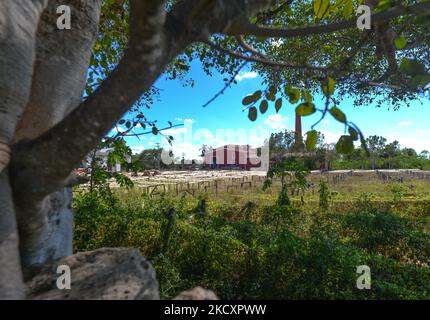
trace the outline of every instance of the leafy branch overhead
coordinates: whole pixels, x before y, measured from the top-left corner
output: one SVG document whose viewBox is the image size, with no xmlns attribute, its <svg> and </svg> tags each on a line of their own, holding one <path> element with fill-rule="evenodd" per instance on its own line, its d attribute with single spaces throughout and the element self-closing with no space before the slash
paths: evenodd
<svg viewBox="0 0 430 320">
<path fill-rule="evenodd" d="M 376 100 L 393 102 L 394 108 L 427 92 L 429 61 L 429 1 L 410 1 L 406 6 L 393 1 L 379 1 L 372 14 L 372 30 L 360 31 L 356 26 L 357 17 L 356 10 L 360 2 L 350 0 L 305 2 L 287 1 L 244 1 L 239 7 L 233 2 L 224 0 L 216 1 L 119 1 L 107 0 L 102 2 L 102 12 L 99 35 L 95 44 L 89 72 L 86 98 L 62 120 L 35 140 L 16 148 L 18 163 L 13 168 L 29 167 L 25 153 L 47 170 L 38 170 L 33 166 L 43 188 L 39 192 L 44 195 L 57 189 L 74 165 L 80 161 L 133 105 L 150 106 L 157 91 L 153 83 L 163 74 L 169 78 L 180 78 L 192 86 L 192 79 L 185 80 L 191 61 L 198 59 L 202 62 L 204 71 L 210 75 L 215 69 L 224 74 L 235 75 L 245 60 L 263 77 L 263 87 L 244 100 L 250 120 L 255 120 L 260 112 L 267 112 L 273 102 L 278 113 L 285 106 L 284 99 L 292 103 L 300 103 L 295 110 L 305 116 L 318 112 L 313 100 L 325 79 L 329 79 L 326 90 L 328 94 L 336 86 L 336 101 L 353 92 L 357 104 L 361 105 Z M 47 146 L 57 154 L 65 154 L 64 160 L 46 156 Z M 348 121 L 348 131 L 355 132 L 363 139 L 357 127 Z M 29 193 L 23 180 L 22 193 Z M 322 111 L 325 117 L 330 105 Z M 82 136 L 91 137 L 90 139 L 75 139 Z M 266 101 L 255 105 L 260 98 Z M 158 129 L 153 127 L 152 132 L 159 133 Z M 393 64 L 393 47 L 396 54 Z"/>
<path fill-rule="evenodd" d="M 245 35 L 232 37 L 223 37 L 217 36 L 203 42 L 215 49 L 220 53 L 229 55 L 230 59 L 219 63 L 224 68 L 234 68 L 237 60 L 244 60 L 251 63 L 251 69 L 263 77 L 262 88 L 243 98 L 242 103 L 251 121 L 258 119 L 258 113 L 265 114 L 273 102 L 276 113 L 281 110 L 284 98 L 292 104 L 300 102 L 295 111 L 302 116 L 311 115 L 318 111 L 322 112 L 322 119 L 328 114 L 346 125 L 350 138 L 340 138 L 338 149 L 342 152 L 349 149 L 342 147 L 346 142 L 365 139 L 356 125 L 346 120 L 346 116 L 337 106 L 344 97 L 353 96 L 355 105 L 389 102 L 395 110 L 403 103 L 408 104 L 410 100 L 424 97 L 429 91 L 430 76 L 429 71 L 430 17 L 428 1 L 418 2 L 410 2 L 407 7 L 396 1 L 385 0 L 372 2 L 347 0 L 315 0 L 311 3 L 297 3 L 293 1 L 277 3 L 279 10 L 270 10 L 250 20 L 258 25 L 243 25 L 238 28 Z M 356 26 L 358 5 L 368 4 L 373 9 L 371 30 L 360 31 Z M 319 91 L 334 105 L 323 110 L 316 109 L 313 97 Z M 284 87 L 284 95 L 278 92 L 280 87 Z M 335 86 L 337 95 L 334 100 Z M 211 57 L 216 57 L 216 53 L 212 53 Z M 208 51 L 204 51 L 207 59 Z M 270 21 L 271 26 L 266 25 Z"/>
<path fill-rule="evenodd" d="M 404 103 L 428 94 L 430 2 L 417 0 L 403 2 L 392 0 L 318 0 L 313 1 L 277 0 L 66 0 L 22 0 L 18 1 L 0 1 L 1 22 L 0 51 L 0 147 L 1 229 L 6 237 L 0 240 L 0 297 L 24 298 L 23 269 L 68 254 L 51 247 L 57 244 L 56 224 L 47 221 L 55 216 L 49 209 L 53 194 L 58 195 L 68 183 L 71 171 L 117 126 L 131 135 L 162 134 L 164 130 L 180 124 L 161 125 L 150 118 L 149 111 L 158 99 L 159 90 L 154 83 L 160 78 L 177 79 L 187 86 L 194 86 L 194 80 L 189 75 L 191 63 L 200 60 L 203 71 L 209 75 L 217 71 L 225 76 L 224 87 L 214 98 L 236 83 L 235 78 L 246 65 L 259 74 L 263 80 L 260 88 L 244 101 L 250 120 L 256 120 L 259 112 L 266 113 L 273 108 L 277 112 L 282 112 L 290 102 L 302 116 L 321 113 L 321 118 L 330 115 L 343 123 L 347 132 L 338 143 L 338 151 L 345 152 L 351 148 L 351 140 L 364 141 L 361 130 L 337 109 L 343 96 L 353 95 L 357 105 L 386 101 L 396 108 Z M 66 32 L 53 32 L 57 20 L 56 8 L 65 2 L 72 7 L 72 28 Z M 358 6 L 367 2 L 372 8 L 372 29 L 363 31 L 357 28 Z M 326 105 L 320 111 L 316 106 L 315 97 L 323 90 Z M 314 144 L 314 133 L 309 133 L 307 144 L 310 150 Z M 70 202 L 63 200 L 61 208 L 67 209 Z"/>
<path fill-rule="evenodd" d="M 430 7 L 428 2 L 412 2 L 405 6 L 395 1 L 383 0 L 369 3 L 373 10 L 371 30 L 359 31 L 356 26 L 358 6 L 367 2 L 348 0 L 315 0 L 307 3 L 297 3 L 293 1 L 271 1 L 271 7 L 248 19 L 238 18 L 223 33 L 207 37 L 194 45 L 173 59 L 166 71 L 168 79 L 186 79 L 192 61 L 197 58 L 202 61 L 205 72 L 210 75 L 213 69 L 233 75 L 223 89 L 204 105 L 210 104 L 229 87 L 237 83 L 235 78 L 247 63 L 264 78 L 262 88 L 243 98 L 242 102 L 250 120 L 255 121 L 260 113 L 265 114 L 273 102 L 275 112 L 280 112 L 284 98 L 292 104 L 300 102 L 295 111 L 303 117 L 322 111 L 322 119 L 328 114 L 346 125 L 352 140 L 364 139 L 356 126 L 346 122 L 346 116 L 336 107 L 342 98 L 354 91 L 355 105 L 370 103 L 377 99 L 378 104 L 385 100 L 392 102 L 394 108 L 427 92 L 430 76 L 428 72 L 428 51 L 429 39 L 427 13 Z M 321 110 L 316 108 L 313 96 L 320 90 L 326 96 L 333 97 L 336 85 L 337 91 L 335 106 Z M 99 51 L 94 51 L 95 67 L 114 65 L 119 58 L 118 53 L 110 59 Z M 125 48 L 127 39 L 124 34 L 128 27 L 122 26 L 123 33 L 105 39 L 117 39 L 120 48 Z M 127 2 L 122 2 L 122 16 L 128 16 Z M 142 96 L 148 108 L 153 95 Z M 282 83 L 286 83 L 283 94 L 277 95 Z M 391 50 L 397 51 L 394 67 Z M 175 2 L 171 1 L 167 6 L 175 9 Z M 100 40 L 95 49 L 99 49 L 104 45 Z M 117 6 L 108 0 L 105 6 Z M 186 85 L 194 83 L 192 79 L 187 79 Z M 157 134 L 159 130 L 154 126 L 152 133 Z M 110 17 L 117 24 L 119 17 Z M 384 23 L 385 29 L 382 35 L 381 27 Z M 261 8 L 265 7 L 262 0 Z"/>
</svg>

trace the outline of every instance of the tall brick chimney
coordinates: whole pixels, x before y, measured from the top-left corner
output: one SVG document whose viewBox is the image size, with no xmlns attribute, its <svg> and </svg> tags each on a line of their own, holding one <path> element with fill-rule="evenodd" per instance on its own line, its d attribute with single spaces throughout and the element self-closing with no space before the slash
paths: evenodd
<svg viewBox="0 0 430 320">
<path fill-rule="evenodd" d="M 296 111 L 295 124 L 295 140 L 293 148 L 295 152 L 303 152 L 305 151 L 305 147 L 303 142 L 302 127 L 301 121 L 301 117 Z"/>
</svg>

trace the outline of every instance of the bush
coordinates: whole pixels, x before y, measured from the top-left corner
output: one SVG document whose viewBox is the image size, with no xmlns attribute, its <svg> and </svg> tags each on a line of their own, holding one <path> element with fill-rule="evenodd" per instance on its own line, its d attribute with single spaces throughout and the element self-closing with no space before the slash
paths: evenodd
<svg viewBox="0 0 430 320">
<path fill-rule="evenodd" d="M 363 195 L 360 201 L 354 204 L 351 213 L 320 210 L 298 209 L 290 206 L 262 205 L 251 202 L 229 204 L 204 196 L 197 199 L 191 196 L 150 198 L 133 193 L 131 197 L 123 196 L 120 201 L 114 194 L 105 197 L 95 194 L 85 194 L 77 197 L 74 202 L 76 230 L 74 250 L 89 250 L 105 246 L 130 246 L 139 248 L 146 257 L 151 260 L 158 274 L 162 298 L 171 298 L 181 291 L 199 285 L 213 289 L 222 299 L 430 299 L 429 234 L 413 216 L 407 217 L 373 207 L 370 194 Z M 372 273 L 372 290 L 357 290 L 356 285 L 357 276 L 356 269 L 358 265 L 369 265 Z"/>
</svg>

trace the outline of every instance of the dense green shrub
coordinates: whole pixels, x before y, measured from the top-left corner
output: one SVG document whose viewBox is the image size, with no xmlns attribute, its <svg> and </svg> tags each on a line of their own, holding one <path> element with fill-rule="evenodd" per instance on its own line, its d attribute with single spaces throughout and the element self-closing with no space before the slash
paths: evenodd
<svg viewBox="0 0 430 320">
<path fill-rule="evenodd" d="M 92 193 L 77 196 L 74 203 L 76 231 L 75 236 L 75 250 L 88 250 L 106 246 L 135 246 L 154 264 L 160 283 L 161 297 L 166 298 L 172 297 L 180 291 L 199 285 L 213 289 L 221 298 L 254 299 L 413 299 L 430 298 L 430 276 L 429 257 L 430 239 L 428 231 L 428 218 L 400 215 L 391 211 L 378 209 L 371 204 L 371 195 L 363 195 L 361 199 L 353 204 L 351 212 L 312 210 L 272 204 L 263 205 L 248 201 L 244 203 L 236 202 L 232 204 L 203 196 L 199 198 L 188 196 L 173 198 L 165 196 L 153 199 L 135 193 L 131 196 L 122 196 L 121 201 L 113 195 L 103 196 Z M 372 273 L 372 290 L 357 290 L 356 285 L 357 275 L 356 268 L 360 265 L 369 265 Z"/>
</svg>

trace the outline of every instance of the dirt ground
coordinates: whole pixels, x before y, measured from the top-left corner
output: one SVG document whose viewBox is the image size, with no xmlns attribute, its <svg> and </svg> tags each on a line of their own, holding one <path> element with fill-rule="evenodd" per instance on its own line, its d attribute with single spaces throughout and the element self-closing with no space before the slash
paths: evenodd
<svg viewBox="0 0 430 320">
<path fill-rule="evenodd" d="M 139 184 L 166 183 L 172 183 L 195 182 L 208 181 L 222 179 L 240 178 L 256 176 L 262 177 L 266 176 L 266 172 L 260 171 L 249 171 L 227 170 L 199 170 L 197 171 L 162 171 L 158 174 L 151 176 L 145 176 L 139 175 L 136 177 L 132 177 L 133 181 Z"/>
<path fill-rule="evenodd" d="M 250 171 L 228 170 L 197 170 L 195 171 L 163 171 L 159 172 L 155 171 L 155 175 L 149 176 L 144 176 L 140 173 L 137 177 L 131 177 L 133 181 L 140 185 L 144 185 L 156 183 L 173 183 L 196 182 L 229 179 L 233 179 L 249 177 L 266 177 L 266 171 Z M 330 176 L 351 172 L 355 175 L 367 175 L 371 176 L 375 174 L 375 170 L 336 170 L 325 173 Z M 390 175 L 401 174 L 407 171 L 412 172 L 417 172 L 430 174 L 428 171 L 414 170 L 378 170 Z M 311 176 L 320 176 L 321 174 L 320 170 L 311 171 Z"/>
</svg>

